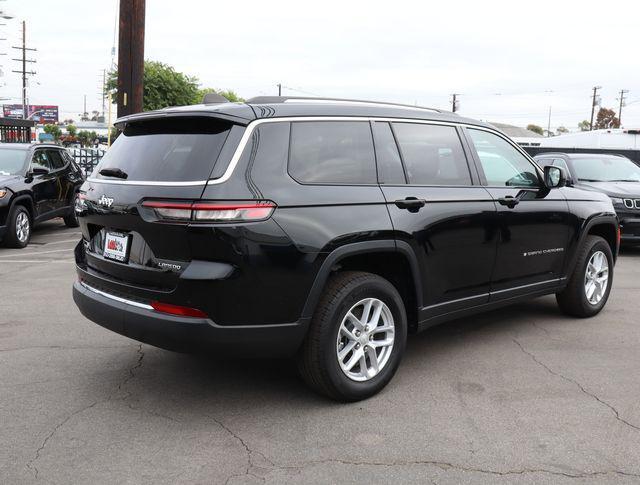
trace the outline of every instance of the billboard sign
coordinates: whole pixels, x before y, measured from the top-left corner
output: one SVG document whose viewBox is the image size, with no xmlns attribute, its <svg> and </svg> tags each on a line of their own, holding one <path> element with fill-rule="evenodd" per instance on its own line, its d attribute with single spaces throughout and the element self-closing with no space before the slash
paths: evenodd
<svg viewBox="0 0 640 485">
<path fill-rule="evenodd" d="M 52 105 L 29 105 L 27 110 L 29 118 L 35 121 L 39 124 L 43 124 L 58 123 L 59 119 L 59 113 L 58 106 Z M 23 110 L 21 104 L 3 105 L 3 115 L 7 118 L 23 119 Z"/>
</svg>

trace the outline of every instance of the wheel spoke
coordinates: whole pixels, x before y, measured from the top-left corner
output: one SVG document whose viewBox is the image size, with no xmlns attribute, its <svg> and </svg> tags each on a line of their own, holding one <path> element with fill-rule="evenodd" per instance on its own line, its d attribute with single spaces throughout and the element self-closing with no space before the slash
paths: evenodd
<svg viewBox="0 0 640 485">
<path fill-rule="evenodd" d="M 353 324 L 355 328 L 362 331 L 364 327 L 364 326 L 360 320 L 350 311 L 350 312 L 347 313 L 346 318 L 347 319 Z"/>
<path fill-rule="evenodd" d="M 354 366 L 361 358 L 364 354 L 363 350 L 361 349 L 356 349 L 352 354 L 348 361 L 344 363 L 344 367 L 347 371 L 351 371 L 351 370 Z"/>
<path fill-rule="evenodd" d="M 374 305 L 374 310 L 370 320 L 366 323 L 368 323 L 370 327 L 370 331 L 378 326 L 383 308 L 382 302 L 376 302 Z"/>
<path fill-rule="evenodd" d="M 370 345 L 377 348 L 387 347 L 393 345 L 394 341 L 393 337 L 389 338 L 387 338 L 380 340 L 374 340 L 370 341 Z"/>
<path fill-rule="evenodd" d="M 369 360 L 371 364 L 371 367 L 376 375 L 379 371 L 379 366 L 378 357 L 375 348 L 371 347 L 369 347 L 366 353 L 368 354 Z"/>
<path fill-rule="evenodd" d="M 345 345 L 343 349 L 339 351 L 338 355 L 338 359 L 342 362 L 343 362 L 346 356 L 354 349 L 358 342 L 352 341 Z"/>
<path fill-rule="evenodd" d="M 373 299 L 368 299 L 370 300 L 367 300 L 364 306 L 362 315 L 361 320 L 360 320 L 363 325 L 367 324 L 369 322 L 369 318 L 373 304 Z"/>
</svg>

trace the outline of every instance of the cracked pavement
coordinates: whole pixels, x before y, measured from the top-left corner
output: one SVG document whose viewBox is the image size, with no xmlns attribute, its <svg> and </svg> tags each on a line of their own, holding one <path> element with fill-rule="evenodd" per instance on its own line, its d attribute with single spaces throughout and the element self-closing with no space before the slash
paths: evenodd
<svg viewBox="0 0 640 485">
<path fill-rule="evenodd" d="M 552 296 L 443 325 L 411 338 L 399 373 L 383 393 L 366 401 L 347 405 L 330 402 L 310 392 L 296 376 L 294 368 L 286 361 L 222 361 L 167 352 L 123 338 L 85 320 L 72 303 L 70 287 L 75 277 L 71 256 L 75 232 L 51 221 L 35 232 L 34 245 L 22 251 L 0 249 L 0 482 L 5 483 L 205 483 L 209 484 L 342 483 L 640 483 L 640 310 L 640 248 L 624 251 L 617 265 L 613 294 L 604 312 L 592 319 L 578 320 L 561 316 Z M 49 241 L 55 241 L 56 252 L 46 252 Z"/>
</svg>

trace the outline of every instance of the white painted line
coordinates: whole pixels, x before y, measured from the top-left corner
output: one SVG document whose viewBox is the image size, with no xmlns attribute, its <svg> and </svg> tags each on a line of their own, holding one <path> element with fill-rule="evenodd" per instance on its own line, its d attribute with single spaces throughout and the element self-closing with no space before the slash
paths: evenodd
<svg viewBox="0 0 640 485">
<path fill-rule="evenodd" d="M 1 256 L 0 255 L 0 260 L 2 260 L 1 258 L 16 257 L 24 256 L 28 256 L 40 254 L 44 254 L 61 252 L 72 251 L 75 249 L 73 248 L 68 248 L 66 249 L 54 250 L 37 252 L 25 253 L 18 253 L 9 255 L 5 255 Z"/>
<path fill-rule="evenodd" d="M 75 263 L 75 261 L 73 260 L 8 260 L 4 261 L 0 260 L 0 264 L 3 263 Z"/>
<path fill-rule="evenodd" d="M 35 244 L 50 245 L 59 244 L 71 242 L 78 242 L 81 240 L 79 239 L 68 239 L 70 240 L 57 241 L 53 242 L 37 243 Z"/>
</svg>

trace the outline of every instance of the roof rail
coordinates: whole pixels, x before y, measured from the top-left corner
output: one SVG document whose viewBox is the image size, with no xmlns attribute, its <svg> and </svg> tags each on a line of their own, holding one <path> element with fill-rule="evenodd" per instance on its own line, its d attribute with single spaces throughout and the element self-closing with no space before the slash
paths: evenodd
<svg viewBox="0 0 640 485">
<path fill-rule="evenodd" d="M 308 102 L 346 104 L 356 104 L 375 105 L 427 110 L 441 113 L 446 111 L 434 108 L 412 105 L 396 103 L 374 101 L 368 100 L 337 98 L 313 97 L 285 96 L 258 96 L 246 100 L 246 104 L 275 104 L 291 102 Z"/>
</svg>

